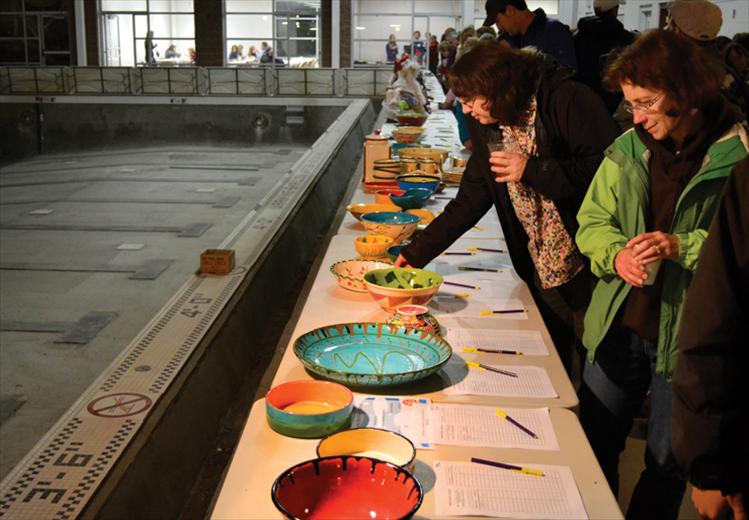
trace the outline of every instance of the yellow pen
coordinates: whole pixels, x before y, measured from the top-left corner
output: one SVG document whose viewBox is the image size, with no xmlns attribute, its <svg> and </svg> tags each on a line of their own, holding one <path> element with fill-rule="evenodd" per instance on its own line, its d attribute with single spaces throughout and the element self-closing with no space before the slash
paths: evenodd
<svg viewBox="0 0 749 520">
<path fill-rule="evenodd" d="M 538 439 L 538 437 L 535 433 L 524 426 L 511 417 L 502 410 L 497 407 L 496 414 L 501 418 L 506 420 L 518 428 L 532 437 Z"/>
</svg>

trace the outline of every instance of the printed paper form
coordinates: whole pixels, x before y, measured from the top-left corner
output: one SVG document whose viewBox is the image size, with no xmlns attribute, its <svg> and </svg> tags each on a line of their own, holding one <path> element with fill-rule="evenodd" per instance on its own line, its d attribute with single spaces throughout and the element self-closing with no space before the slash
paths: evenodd
<svg viewBox="0 0 749 520">
<path fill-rule="evenodd" d="M 526 428 L 536 434 L 538 438 L 533 437 L 496 413 L 497 408 L 492 406 L 482 406 L 436 403 L 429 406 L 432 417 L 430 421 L 430 438 L 433 443 L 438 444 L 464 446 L 550 450 L 559 451 L 559 446 L 547 408 L 534 409 L 502 408 L 505 413 Z"/>
<path fill-rule="evenodd" d="M 449 380 L 449 386 L 443 390 L 446 395 L 471 395 L 494 396 L 529 398 L 559 398 L 553 386 L 546 370 L 542 367 L 522 365 L 500 365 L 484 363 L 489 366 L 516 373 L 518 377 L 512 377 L 484 369 L 468 367 L 460 357 L 454 355 L 450 362 L 443 366 L 442 370 L 444 375 Z"/>
<path fill-rule="evenodd" d="M 386 397 L 377 397 L 365 396 L 355 398 L 351 428 L 367 427 L 384 429 L 396 432 L 408 438 L 418 449 L 431 449 L 429 437 L 430 433 L 429 420 L 429 399 Z"/>
<path fill-rule="evenodd" d="M 478 515 L 522 519 L 588 519 L 587 515 L 571 469 L 566 466 L 546 465 L 530 463 L 512 463 L 544 471 L 545 476 L 526 475 L 519 472 L 468 462 L 435 461 L 434 468 L 436 476 L 435 493 L 435 508 L 437 516 L 457 516 Z"/>
<path fill-rule="evenodd" d="M 456 351 L 460 351 L 464 348 L 480 348 L 516 351 L 529 356 L 548 356 L 549 352 L 543 340 L 543 336 L 539 331 L 531 330 L 506 330 L 484 329 L 472 329 L 464 327 L 452 326 L 446 321 L 447 333 L 446 339 Z M 476 354 L 479 356 L 476 360 L 483 362 L 487 355 Z"/>
<path fill-rule="evenodd" d="M 457 318 L 461 317 L 524 320 L 528 319 L 527 309 L 521 300 L 513 298 L 482 297 L 481 293 L 467 291 L 463 293 L 451 292 L 458 287 L 450 287 L 448 291 L 442 291 L 435 296 L 430 303 L 430 307 L 438 318 Z M 521 311 L 523 312 L 493 313 L 490 311 Z"/>
</svg>

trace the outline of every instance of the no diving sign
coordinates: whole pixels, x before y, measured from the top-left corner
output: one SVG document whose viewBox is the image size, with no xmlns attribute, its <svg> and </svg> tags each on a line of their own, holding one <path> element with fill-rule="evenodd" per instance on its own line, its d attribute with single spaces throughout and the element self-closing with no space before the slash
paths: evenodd
<svg viewBox="0 0 749 520">
<path fill-rule="evenodd" d="M 152 401 L 148 396 L 135 393 L 116 393 L 100 397 L 90 402 L 87 406 L 87 410 L 94 416 L 109 418 L 118 418 L 136 415 L 145 411 L 151 406 Z"/>
</svg>

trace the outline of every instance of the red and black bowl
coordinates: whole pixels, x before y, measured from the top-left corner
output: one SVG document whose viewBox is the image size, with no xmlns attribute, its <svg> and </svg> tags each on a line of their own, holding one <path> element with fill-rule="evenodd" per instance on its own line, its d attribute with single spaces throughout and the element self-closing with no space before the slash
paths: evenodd
<svg viewBox="0 0 749 520">
<path fill-rule="evenodd" d="M 316 519 L 337 520 L 357 518 L 376 519 L 409 519 L 422 504 L 423 492 L 421 485 L 410 472 L 391 463 L 372 458 L 346 455 L 319 458 L 300 463 L 284 471 L 274 482 L 271 492 L 274 504 L 286 517 L 297 520 Z"/>
</svg>

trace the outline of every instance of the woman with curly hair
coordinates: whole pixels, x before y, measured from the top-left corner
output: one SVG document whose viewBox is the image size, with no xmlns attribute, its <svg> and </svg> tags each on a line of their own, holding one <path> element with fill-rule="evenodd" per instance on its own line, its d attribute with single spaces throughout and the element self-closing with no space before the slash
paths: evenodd
<svg viewBox="0 0 749 520">
<path fill-rule="evenodd" d="M 450 86 L 461 103 L 473 144 L 473 153 L 466 167 L 458 194 L 432 224 L 403 250 L 397 265 L 424 266 L 478 222 L 492 205 L 496 207 L 514 269 L 531 289 L 554 342 L 567 368 L 571 369 L 575 340 L 579 337 L 583 314 L 588 303 L 592 282 L 586 262 L 574 243 L 577 211 L 606 148 L 616 137 L 618 129 L 600 99 L 587 87 L 572 80 L 574 72 L 540 53 L 509 49 L 495 41 L 477 46 L 458 60 L 449 75 Z M 490 151 L 488 145 L 499 141 L 516 143 L 516 149 L 507 151 Z"/>
</svg>

